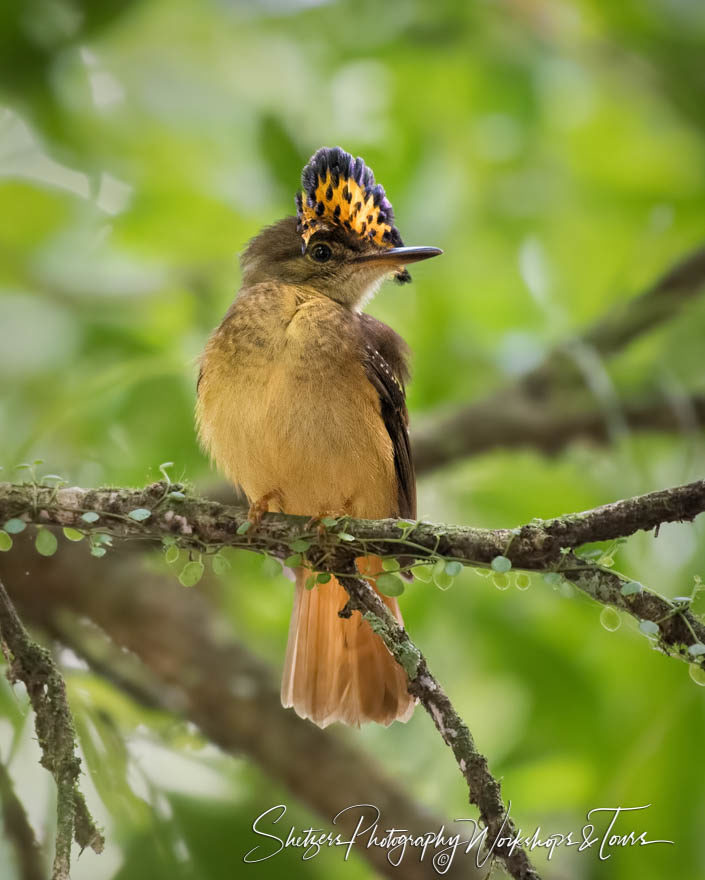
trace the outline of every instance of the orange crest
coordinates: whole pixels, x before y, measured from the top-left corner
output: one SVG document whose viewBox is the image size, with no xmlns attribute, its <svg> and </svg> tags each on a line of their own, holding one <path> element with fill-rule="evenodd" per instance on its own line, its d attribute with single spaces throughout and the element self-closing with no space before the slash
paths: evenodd
<svg viewBox="0 0 705 880">
<path fill-rule="evenodd" d="M 303 191 L 296 196 L 299 231 L 306 245 L 314 232 L 321 228 L 337 225 L 382 247 L 395 247 L 404 244 L 394 222 L 393 210 L 381 185 L 375 184 L 373 173 L 359 157 L 355 159 L 339 147 L 318 149 L 302 172 Z"/>
</svg>

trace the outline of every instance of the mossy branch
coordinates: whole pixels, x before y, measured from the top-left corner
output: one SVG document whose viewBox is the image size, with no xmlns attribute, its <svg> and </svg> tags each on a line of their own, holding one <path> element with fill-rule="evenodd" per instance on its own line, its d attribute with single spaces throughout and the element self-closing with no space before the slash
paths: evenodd
<svg viewBox="0 0 705 880">
<path fill-rule="evenodd" d="M 491 775 L 487 760 L 477 749 L 470 731 L 457 712 L 440 684 L 430 671 L 425 658 L 368 583 L 356 576 L 338 576 L 350 598 L 340 615 L 345 617 L 358 610 L 381 638 L 407 674 L 409 692 L 417 698 L 431 717 L 445 744 L 450 747 L 468 787 L 470 802 L 478 807 L 480 817 L 487 829 L 486 841 L 489 845 L 502 838 L 516 838 L 518 833 L 503 803 L 500 783 Z M 492 855 L 502 859 L 510 875 L 518 880 L 539 880 L 539 876 L 531 864 L 525 850 L 519 846 L 513 848 L 508 845 L 497 844 Z"/>
<path fill-rule="evenodd" d="M 682 602 L 672 601 L 645 587 L 625 591 L 626 578 L 576 554 L 575 550 L 584 544 L 628 537 L 640 530 L 656 529 L 665 522 L 690 521 L 705 510 L 705 479 L 662 490 L 548 520 L 536 520 L 514 529 L 485 529 L 419 522 L 341 518 L 326 526 L 301 516 L 267 513 L 257 525 L 249 523 L 246 510 L 184 495 L 180 487 L 160 481 L 138 490 L 118 488 L 95 489 L 55 488 L 40 485 L 0 483 L 0 528 L 9 520 L 46 526 L 63 526 L 89 533 L 154 542 L 171 541 L 194 553 L 210 554 L 228 546 L 271 555 L 284 561 L 303 541 L 303 558 L 312 570 L 347 574 L 356 557 L 372 554 L 401 560 L 454 560 L 462 565 L 488 568 L 498 556 L 506 558 L 514 569 L 549 572 L 568 580 L 597 601 L 654 624 L 659 647 L 690 662 L 705 665 L 704 655 L 688 649 L 705 644 L 705 627 Z"/>
<path fill-rule="evenodd" d="M 63 678 L 47 650 L 32 640 L 21 622 L 3 585 L 0 580 L 0 634 L 3 650 L 8 661 L 8 678 L 13 683 L 20 681 L 24 682 L 35 716 L 35 727 L 42 754 L 41 763 L 54 777 L 57 787 L 57 829 L 52 880 L 69 880 L 72 843 L 74 839 L 82 849 L 89 845 L 97 854 L 103 850 L 104 840 L 89 812 L 83 795 L 79 788 L 80 760 L 75 754 L 76 736 Z"/>
</svg>

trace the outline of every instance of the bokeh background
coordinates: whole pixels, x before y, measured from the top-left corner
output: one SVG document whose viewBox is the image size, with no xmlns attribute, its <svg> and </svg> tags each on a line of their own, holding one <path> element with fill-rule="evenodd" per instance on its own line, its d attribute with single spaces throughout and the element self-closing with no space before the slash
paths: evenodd
<svg viewBox="0 0 705 880">
<path fill-rule="evenodd" d="M 386 286 L 369 309 L 409 340 L 415 374 L 408 393 L 412 424 L 428 426 L 443 412 L 482 398 L 541 362 L 548 351 L 640 291 L 705 238 L 705 6 L 698 0 L 513 0 L 421 3 L 197 0 L 30 0 L 3 4 L 0 15 L 0 455 L 4 479 L 22 479 L 15 465 L 38 458 L 73 485 L 140 485 L 159 477 L 160 462 L 175 462 L 171 474 L 206 492 L 223 491 L 195 442 L 192 418 L 197 355 L 239 287 L 238 251 L 261 226 L 291 211 L 302 165 L 318 146 L 338 144 L 365 157 L 390 195 L 405 242 L 441 246 L 445 256 L 415 269 L 413 286 Z M 414 582 L 401 601 L 408 628 L 473 732 L 523 829 L 578 830 L 592 807 L 652 805 L 635 826 L 676 845 L 627 849 L 603 863 L 592 853 L 559 852 L 549 865 L 536 857 L 547 878 L 703 877 L 705 691 L 690 679 L 687 666 L 657 653 L 629 619 L 601 625 L 600 606 L 534 576 L 525 590 L 465 571 L 448 591 Z M 304 827 L 322 822 L 246 758 L 224 755 L 177 715 L 147 711 L 64 649 L 60 652 L 88 766 L 85 787 L 109 840 L 103 856 L 86 853 L 76 862 L 75 880 L 267 877 L 373 876 L 358 854 L 344 866 L 337 852 L 303 863 L 298 854 L 244 867 L 252 819 L 274 803 L 289 803 L 291 820 Z M 703 476 L 703 435 L 688 413 L 688 396 L 705 389 L 705 303 L 697 300 L 610 359 L 590 362 L 586 403 L 596 408 L 642 398 L 680 406 L 681 429 L 633 432 L 613 417 L 610 444 L 571 443 L 552 456 L 531 447 L 492 448 L 421 476 L 418 512 L 429 520 L 508 527 Z M 426 714 L 419 709 L 410 723 L 349 734 L 421 803 L 446 816 L 473 816 L 462 780 Z M 263 572 L 260 557 L 231 553 L 231 570 L 200 585 L 236 638 L 280 670 L 292 598 L 289 581 Z M 614 551 L 615 567 L 667 595 L 688 595 L 705 567 L 702 521 L 635 536 Z M 41 767 L 25 698 L 1 684 L 0 753 L 39 835 L 52 841 L 53 783 Z M 0 840 L 1 877 L 18 879 L 10 846 Z M 175 580 L 179 569 L 156 553 L 142 564 Z"/>
</svg>

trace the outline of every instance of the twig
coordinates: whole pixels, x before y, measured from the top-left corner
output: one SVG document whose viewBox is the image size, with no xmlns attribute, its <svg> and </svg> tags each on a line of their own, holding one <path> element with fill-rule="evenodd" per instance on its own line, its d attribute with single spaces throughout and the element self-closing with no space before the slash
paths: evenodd
<svg viewBox="0 0 705 880">
<path fill-rule="evenodd" d="M 42 754 L 41 763 L 54 777 L 57 787 L 57 830 L 52 880 L 69 880 L 71 845 L 74 838 L 82 849 L 90 845 L 97 854 L 103 850 L 104 840 L 88 811 L 84 798 L 78 787 L 80 772 L 80 760 L 75 754 L 76 737 L 63 679 L 47 650 L 31 640 L 16 612 L 1 580 L 0 583 L 0 632 L 8 664 L 8 678 L 13 684 L 20 680 L 24 683 L 35 714 L 35 727 Z"/>
<path fill-rule="evenodd" d="M 44 880 L 45 875 L 40 848 L 29 820 L 22 804 L 15 792 L 8 771 L 4 764 L 0 761 L 0 800 L 4 821 L 5 836 L 12 844 L 15 851 L 20 880 Z"/>
</svg>

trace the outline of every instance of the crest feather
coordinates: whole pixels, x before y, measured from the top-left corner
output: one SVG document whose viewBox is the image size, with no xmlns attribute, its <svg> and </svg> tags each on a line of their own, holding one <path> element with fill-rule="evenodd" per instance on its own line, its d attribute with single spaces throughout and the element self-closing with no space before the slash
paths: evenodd
<svg viewBox="0 0 705 880">
<path fill-rule="evenodd" d="M 403 244 L 400 234 L 394 223 L 393 209 L 381 185 L 375 184 L 374 175 L 361 158 L 354 158 L 340 147 L 328 148 L 323 147 L 314 154 L 302 172 L 302 191 L 296 195 L 298 228 L 305 245 L 314 232 L 323 226 L 338 225 L 382 247 L 397 247 Z"/>
</svg>

